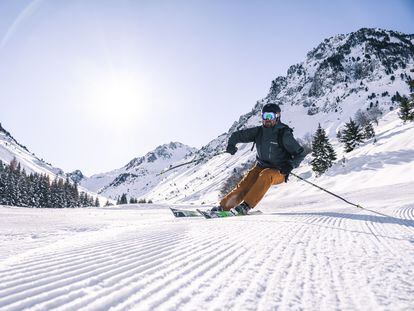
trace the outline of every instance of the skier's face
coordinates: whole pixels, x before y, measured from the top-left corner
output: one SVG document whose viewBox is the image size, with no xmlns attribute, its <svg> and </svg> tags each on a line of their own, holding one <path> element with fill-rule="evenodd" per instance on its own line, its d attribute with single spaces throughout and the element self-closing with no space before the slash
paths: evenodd
<svg viewBox="0 0 414 311">
<path fill-rule="evenodd" d="M 280 118 L 280 113 L 263 113 L 262 116 L 262 123 L 265 128 L 269 128 L 273 127 L 279 122 Z"/>
</svg>

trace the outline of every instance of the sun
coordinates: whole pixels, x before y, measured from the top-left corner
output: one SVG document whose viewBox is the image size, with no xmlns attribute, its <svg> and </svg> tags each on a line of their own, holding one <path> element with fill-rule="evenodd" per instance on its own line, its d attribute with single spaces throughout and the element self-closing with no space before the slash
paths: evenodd
<svg viewBox="0 0 414 311">
<path fill-rule="evenodd" d="M 144 114 L 146 105 L 149 99 L 149 89 L 142 79 L 138 79 L 136 76 L 128 74 L 112 74 L 95 78 L 88 83 L 85 105 L 89 114 L 112 123 L 125 125 L 133 122 Z"/>
</svg>

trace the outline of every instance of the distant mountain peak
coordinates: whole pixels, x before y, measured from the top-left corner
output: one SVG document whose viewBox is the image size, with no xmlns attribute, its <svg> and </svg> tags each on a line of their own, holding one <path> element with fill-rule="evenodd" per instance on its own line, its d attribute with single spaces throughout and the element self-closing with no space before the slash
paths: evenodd
<svg viewBox="0 0 414 311">
<path fill-rule="evenodd" d="M 158 146 L 153 150 L 144 155 L 145 156 L 135 158 L 128 163 L 125 167 L 127 171 L 144 163 L 150 163 L 154 162 L 158 159 L 167 160 L 172 158 L 174 151 L 178 149 L 182 149 L 187 150 L 190 155 L 195 149 L 182 143 L 178 142 L 172 142 Z"/>
<path fill-rule="evenodd" d="M 124 167 L 105 173 L 98 174 L 82 180 L 81 184 L 89 189 L 109 196 L 115 199 L 124 193 L 128 193 L 128 196 L 139 197 L 153 188 L 162 177 L 158 174 L 164 169 L 171 166 L 175 163 L 186 159 L 195 153 L 196 149 L 179 142 L 170 142 L 156 147 L 154 150 L 150 151 L 143 156 L 137 157 L 128 162 Z"/>
<path fill-rule="evenodd" d="M 66 174 L 71 180 L 79 184 L 85 177 L 81 171 L 80 170 L 76 170 L 72 172 Z"/>
</svg>

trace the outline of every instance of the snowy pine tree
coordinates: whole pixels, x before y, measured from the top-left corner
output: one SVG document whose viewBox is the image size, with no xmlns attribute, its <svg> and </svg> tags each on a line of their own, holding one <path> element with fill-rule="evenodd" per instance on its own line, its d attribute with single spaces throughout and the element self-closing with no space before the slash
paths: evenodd
<svg viewBox="0 0 414 311">
<path fill-rule="evenodd" d="M 356 123 L 361 129 L 362 127 L 363 134 L 363 138 L 366 139 L 370 139 L 375 137 L 375 132 L 372 123 L 375 122 L 378 126 L 378 109 L 372 109 L 366 112 L 359 110 L 355 113 L 355 117 L 354 119 Z"/>
<path fill-rule="evenodd" d="M 333 161 L 337 160 L 336 154 L 328 138 L 324 129 L 322 129 L 320 123 L 314 137 L 312 143 L 312 154 L 313 158 L 311 161 L 312 169 L 316 172 L 318 176 L 322 175 L 328 168 L 332 166 Z"/>
<path fill-rule="evenodd" d="M 37 207 L 62 208 L 68 207 L 97 206 L 98 202 L 91 196 L 83 192 L 79 194 L 76 182 L 73 185 L 68 178 L 64 179 L 58 177 L 51 183 L 48 175 L 44 174 L 32 173 L 28 176 L 17 160 L 13 158 L 9 165 L 4 165 L 0 160 L 0 204 L 14 206 Z"/>
<path fill-rule="evenodd" d="M 345 152 L 350 152 L 363 142 L 364 138 L 364 134 L 360 126 L 354 121 L 353 121 L 351 117 L 349 122 L 345 124 L 345 129 L 341 132 L 341 136 L 340 140 L 345 146 Z"/>
<path fill-rule="evenodd" d="M 399 117 L 405 122 L 410 121 L 414 121 L 414 93 L 413 95 L 412 93 L 410 98 L 405 97 L 401 97 L 399 101 L 399 106 L 400 110 L 399 113 Z"/>
<path fill-rule="evenodd" d="M 121 196 L 119 204 L 128 204 L 127 196 L 124 192 Z"/>
<path fill-rule="evenodd" d="M 363 131 L 363 135 L 365 139 L 370 139 L 375 137 L 375 133 L 374 128 L 372 124 L 373 123 L 367 123 L 364 127 Z"/>
</svg>

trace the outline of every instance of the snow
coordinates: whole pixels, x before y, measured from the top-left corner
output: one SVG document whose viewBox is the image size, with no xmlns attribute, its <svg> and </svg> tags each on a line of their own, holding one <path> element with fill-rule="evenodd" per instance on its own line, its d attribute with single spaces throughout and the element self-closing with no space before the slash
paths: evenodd
<svg viewBox="0 0 414 311">
<path fill-rule="evenodd" d="M 414 203 L 414 182 L 392 186 L 392 192 L 399 195 L 390 196 L 388 187 L 349 191 L 343 194 L 373 211 L 359 209 L 321 192 L 296 197 L 281 197 L 273 193 L 260 207 L 265 215 L 208 220 L 203 218 L 175 219 L 165 205 L 128 205 L 124 207 L 72 209 L 54 209 L 0 208 L 0 310 L 11 310 L 129 310 L 289 310 L 293 309 L 322 310 L 344 309 L 361 310 L 406 310 L 414 308 Z"/>
</svg>

